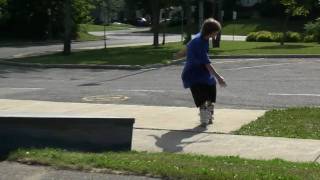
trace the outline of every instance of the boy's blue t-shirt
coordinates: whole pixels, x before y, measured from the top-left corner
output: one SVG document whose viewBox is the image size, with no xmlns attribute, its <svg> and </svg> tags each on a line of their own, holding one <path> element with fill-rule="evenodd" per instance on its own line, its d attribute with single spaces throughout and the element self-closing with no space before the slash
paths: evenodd
<svg viewBox="0 0 320 180">
<path fill-rule="evenodd" d="M 209 45 L 209 41 L 202 38 L 200 33 L 199 33 L 188 43 L 187 48 L 187 57 L 185 65 L 181 76 L 183 81 L 184 88 L 189 88 L 194 85 L 197 84 L 204 84 L 213 85 L 216 83 L 214 77 L 210 75 L 210 74 L 205 65 L 211 63 L 209 57 L 208 58 Z"/>
</svg>

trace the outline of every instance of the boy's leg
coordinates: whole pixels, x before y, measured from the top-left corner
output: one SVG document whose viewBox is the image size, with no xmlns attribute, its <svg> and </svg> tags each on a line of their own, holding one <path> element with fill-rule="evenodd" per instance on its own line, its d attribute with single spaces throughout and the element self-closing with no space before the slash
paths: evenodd
<svg viewBox="0 0 320 180">
<path fill-rule="evenodd" d="M 210 89 L 209 92 L 208 108 L 209 109 L 211 114 L 210 117 L 209 124 L 212 124 L 214 119 L 214 107 L 216 100 L 217 93 L 216 86 L 217 85 L 213 85 L 208 89 Z"/>
<path fill-rule="evenodd" d="M 210 113 L 209 117 L 209 121 L 208 124 L 213 124 L 214 116 L 214 102 L 213 104 L 210 100 L 208 103 L 208 106 L 207 106 Z"/>
<path fill-rule="evenodd" d="M 208 108 L 207 103 L 205 103 L 199 107 L 199 111 L 200 119 L 201 126 L 206 127 L 210 122 L 211 113 L 209 109 Z"/>
</svg>

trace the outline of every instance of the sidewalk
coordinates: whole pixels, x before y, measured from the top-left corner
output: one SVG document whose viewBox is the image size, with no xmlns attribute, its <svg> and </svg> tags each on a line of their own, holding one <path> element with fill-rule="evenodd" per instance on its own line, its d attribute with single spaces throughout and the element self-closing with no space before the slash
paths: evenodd
<svg viewBox="0 0 320 180">
<path fill-rule="evenodd" d="M 88 172 L 68 170 L 60 170 L 44 166 L 33 166 L 21 164 L 13 162 L 0 162 L 0 180 L 157 180 L 157 178 L 153 178 L 140 176 L 130 175 L 112 174 L 97 172 Z"/>
<path fill-rule="evenodd" d="M 119 117 L 131 117 L 136 118 L 133 135 L 133 150 L 141 151 L 160 152 L 164 151 L 175 152 L 201 154 L 213 156 L 236 156 L 253 159 L 272 159 L 276 158 L 298 162 L 320 162 L 320 140 L 295 139 L 230 135 L 231 132 L 252 121 L 264 114 L 265 110 L 216 109 L 214 125 L 210 126 L 206 129 L 198 127 L 198 113 L 196 108 L 151 106 L 129 105 L 99 104 L 71 103 L 52 102 L 21 100 L 12 100 L 0 99 L 0 115 L 20 115 L 43 116 L 47 115 L 58 116 L 74 116 Z"/>
</svg>

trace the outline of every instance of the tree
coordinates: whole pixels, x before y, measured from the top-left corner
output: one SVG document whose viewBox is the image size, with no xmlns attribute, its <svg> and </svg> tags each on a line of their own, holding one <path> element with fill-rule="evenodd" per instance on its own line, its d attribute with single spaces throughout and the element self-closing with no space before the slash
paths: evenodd
<svg viewBox="0 0 320 180">
<path fill-rule="evenodd" d="M 184 9 L 187 21 L 186 30 L 186 36 L 184 42 L 184 44 L 188 43 L 191 40 L 192 36 L 192 17 L 191 0 L 184 0 Z"/>
<path fill-rule="evenodd" d="M 52 34 L 52 38 L 57 39 L 63 39 L 64 29 L 64 6 L 65 0 L 0 0 L 0 7 L 2 10 L 2 2 L 6 2 L 5 8 L 6 16 L 5 21 L 3 26 L 0 30 L 4 32 L 10 32 L 14 37 L 19 38 L 24 38 L 38 40 L 43 40 L 48 39 Z M 72 29 L 72 38 L 76 37 L 78 28 L 77 26 L 78 24 L 88 22 L 90 19 L 90 12 L 93 6 L 90 2 L 92 0 L 71 0 L 72 15 L 72 19 L 74 22 Z"/>
<path fill-rule="evenodd" d="M 4 23 L 8 17 L 6 16 L 8 16 L 7 9 L 7 0 L 0 0 L 0 29 L 1 29 Z"/>
<path fill-rule="evenodd" d="M 150 1 L 152 8 L 152 21 L 153 37 L 153 46 L 157 47 L 158 45 L 159 47 L 159 32 L 160 16 L 160 3 L 159 1 L 161 0 L 152 0 Z"/>
<path fill-rule="evenodd" d="M 314 36 L 315 40 L 320 44 L 320 18 L 317 18 L 314 22 L 310 22 L 305 25 L 305 29 L 307 34 Z"/>
<path fill-rule="evenodd" d="M 280 0 L 281 4 L 285 7 L 285 17 L 283 25 L 283 34 L 281 42 L 281 45 L 284 45 L 284 42 L 286 38 L 287 28 L 287 24 L 289 20 L 290 17 L 295 16 L 306 16 L 309 12 L 309 11 L 306 6 L 307 5 L 302 3 L 295 0 Z"/>
<path fill-rule="evenodd" d="M 71 52 L 71 37 L 72 23 L 72 15 L 71 0 L 64 0 L 64 27 L 65 31 L 64 38 L 64 43 L 63 54 L 65 55 L 69 55 Z"/>
</svg>

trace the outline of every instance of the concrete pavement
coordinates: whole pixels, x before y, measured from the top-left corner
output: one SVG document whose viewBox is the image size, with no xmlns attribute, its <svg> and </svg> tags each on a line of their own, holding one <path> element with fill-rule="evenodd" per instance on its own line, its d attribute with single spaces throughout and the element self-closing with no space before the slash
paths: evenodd
<svg viewBox="0 0 320 180">
<path fill-rule="evenodd" d="M 0 180 L 157 180 L 157 178 L 153 178 L 140 176 L 115 174 L 117 173 L 113 171 L 113 174 L 109 174 L 96 172 L 85 172 L 81 171 L 63 170 L 54 169 L 49 167 L 43 166 L 31 166 L 17 163 L 13 162 L 0 162 Z"/>
<path fill-rule="evenodd" d="M 208 126 L 207 129 L 199 127 L 197 108 L 177 107 L 147 106 L 112 104 L 96 104 L 74 103 L 52 102 L 24 100 L 14 100 L 0 99 L 0 115 L 21 115 L 44 116 L 50 115 L 55 116 L 66 116 L 121 117 L 132 117 L 136 118 L 133 134 L 133 150 L 141 151 L 162 152 L 162 151 L 171 152 L 202 154 L 213 156 L 236 156 L 253 159 L 272 159 L 276 158 L 298 162 L 320 162 L 320 140 L 297 139 L 232 135 L 231 132 L 252 121 L 264 114 L 265 110 L 216 109 L 215 114 L 215 120 L 213 126 Z"/>
</svg>

